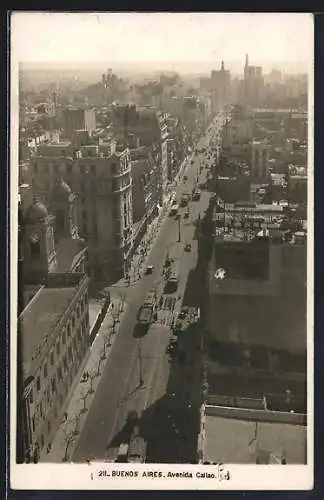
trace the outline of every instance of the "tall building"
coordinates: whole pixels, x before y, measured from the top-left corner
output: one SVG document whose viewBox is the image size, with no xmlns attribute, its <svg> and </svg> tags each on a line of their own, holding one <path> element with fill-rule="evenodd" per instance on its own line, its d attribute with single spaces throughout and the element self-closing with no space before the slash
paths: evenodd
<svg viewBox="0 0 324 500">
<path fill-rule="evenodd" d="M 225 69 L 224 61 L 222 61 L 220 70 L 213 70 L 211 73 L 210 82 L 210 86 L 212 94 L 212 103 L 214 112 L 222 108 L 225 104 L 229 103 L 231 95 L 231 82 L 230 71 Z"/>
<path fill-rule="evenodd" d="M 250 66 L 249 61 L 248 55 L 246 55 L 244 70 L 244 96 L 246 104 L 252 107 L 256 107 L 260 106 L 263 100 L 264 94 L 264 80 L 262 74 L 262 68 L 258 66 Z"/>
<path fill-rule="evenodd" d="M 77 194 L 76 205 L 80 235 L 86 241 L 88 248 L 87 270 L 91 277 L 104 282 L 117 279 L 125 272 L 130 262 L 133 244 L 132 227 L 132 186 L 130 153 L 127 147 L 122 146 L 118 147 L 113 140 L 105 143 L 82 145 L 70 142 L 44 145 L 38 149 L 38 153 L 33 159 L 33 186 L 36 192 L 48 207 L 51 203 L 53 190 L 59 178 L 64 179 L 67 187 Z"/>
<path fill-rule="evenodd" d="M 264 178 L 268 175 L 269 165 L 269 155 L 270 151 L 269 146 L 265 141 L 261 141 L 253 140 L 251 144 L 251 155 L 250 172 L 252 177 L 257 178 Z"/>
<path fill-rule="evenodd" d="M 96 128 L 96 118 L 94 109 L 74 108 L 68 108 L 63 111 L 63 137 L 71 139 L 76 130 L 86 130 L 91 136 Z"/>
</svg>

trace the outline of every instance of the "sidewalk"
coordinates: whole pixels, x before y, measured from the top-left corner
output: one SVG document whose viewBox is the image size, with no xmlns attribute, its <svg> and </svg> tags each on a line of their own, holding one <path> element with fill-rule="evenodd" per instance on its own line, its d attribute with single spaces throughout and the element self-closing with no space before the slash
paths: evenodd
<svg viewBox="0 0 324 500">
<path fill-rule="evenodd" d="M 70 461 L 73 454 L 73 450 L 77 442 L 78 435 L 80 434 L 87 417 L 87 413 L 101 379 L 105 364 L 109 356 L 115 339 L 118 333 L 118 328 L 124 308 L 121 302 L 113 299 L 113 308 L 108 310 L 96 337 L 92 345 L 89 349 L 89 355 L 80 368 L 73 385 L 67 398 L 68 403 L 65 412 L 68 418 L 64 421 L 64 413 L 62 416 L 61 423 L 52 444 L 51 450 L 48 454 L 44 454 L 41 461 L 46 462 L 59 463 L 65 461 Z M 89 372 L 89 377 L 87 381 L 81 382 L 82 374 Z M 115 322 L 115 329 L 113 326 Z"/>
</svg>

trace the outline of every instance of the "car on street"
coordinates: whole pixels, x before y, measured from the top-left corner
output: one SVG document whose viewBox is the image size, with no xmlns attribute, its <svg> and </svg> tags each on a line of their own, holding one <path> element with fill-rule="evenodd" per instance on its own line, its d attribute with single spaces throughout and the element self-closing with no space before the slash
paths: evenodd
<svg viewBox="0 0 324 500">
<path fill-rule="evenodd" d="M 186 175 L 184 175 L 183 180 L 186 181 L 188 180 L 188 176 Z"/>
<path fill-rule="evenodd" d="M 192 200 L 195 201 L 199 201 L 201 196 L 201 195 L 200 191 L 195 191 L 192 196 Z"/>
<path fill-rule="evenodd" d="M 143 437 L 138 434 L 134 433 L 132 436 L 128 447 L 127 462 L 132 463 L 145 463 L 147 454 L 147 443 Z"/>
<path fill-rule="evenodd" d="M 145 271 L 146 276 L 147 275 L 149 275 L 153 273 L 154 267 L 153 265 L 148 265 Z"/>
<path fill-rule="evenodd" d="M 191 250 L 191 244 L 189 243 L 187 243 L 184 248 L 184 249 L 186 252 L 190 252 Z"/>
<path fill-rule="evenodd" d="M 175 216 L 175 220 L 179 220 L 180 218 L 180 213 L 177 213 Z"/>
<path fill-rule="evenodd" d="M 188 209 L 184 214 L 184 218 L 186 219 L 189 218 L 189 214 L 190 216 L 189 211 Z"/>
</svg>

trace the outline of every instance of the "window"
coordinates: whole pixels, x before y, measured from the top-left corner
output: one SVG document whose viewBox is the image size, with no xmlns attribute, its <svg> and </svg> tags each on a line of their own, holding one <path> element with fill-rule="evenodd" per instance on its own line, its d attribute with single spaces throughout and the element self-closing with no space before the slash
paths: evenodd
<svg viewBox="0 0 324 500">
<path fill-rule="evenodd" d="M 59 382 L 62 381 L 63 377 L 62 376 L 62 370 L 61 366 L 59 366 L 57 372 L 58 380 Z"/>
<path fill-rule="evenodd" d="M 72 361 L 73 360 L 72 349 L 70 345 L 68 348 L 68 357 L 69 361 Z"/>
<path fill-rule="evenodd" d="M 32 432 L 35 432 L 35 417 L 33 417 L 32 420 Z"/>
<path fill-rule="evenodd" d="M 95 165 L 91 165 L 91 173 L 92 175 L 96 175 L 96 166 Z"/>
<path fill-rule="evenodd" d="M 69 338 L 71 334 L 71 324 L 69 323 L 67 327 L 67 334 Z"/>
<path fill-rule="evenodd" d="M 66 330 L 63 330 L 62 338 L 62 342 L 64 346 L 66 343 Z"/>
<path fill-rule="evenodd" d="M 44 436 L 42 433 L 40 443 L 41 444 L 41 448 L 45 447 L 44 446 Z"/>
<path fill-rule="evenodd" d="M 114 176 L 117 172 L 117 165 L 116 163 L 112 163 L 111 166 L 111 172 Z"/>
<path fill-rule="evenodd" d="M 63 360 L 63 367 L 64 371 L 67 371 L 68 367 L 67 362 L 67 356 L 65 353 Z"/>
<path fill-rule="evenodd" d="M 111 183 L 111 187 L 112 191 L 116 191 L 118 186 L 116 179 L 113 179 Z"/>
<path fill-rule="evenodd" d="M 72 328 L 76 327 L 75 326 L 75 316 L 73 313 L 72 318 Z"/>
<path fill-rule="evenodd" d="M 49 420 L 47 424 L 48 433 L 52 432 L 51 431 L 51 424 Z"/>
<path fill-rule="evenodd" d="M 37 392 L 38 391 L 40 390 L 40 378 L 38 375 L 36 383 Z"/>
<path fill-rule="evenodd" d="M 80 165 L 80 173 L 83 174 L 85 173 L 85 166 L 84 165 Z"/>
<path fill-rule="evenodd" d="M 43 406 L 41 402 L 39 406 L 39 411 L 40 417 L 43 417 Z"/>
<path fill-rule="evenodd" d="M 30 392 L 29 396 L 29 400 L 30 404 L 32 404 L 34 399 L 33 396 L 33 388 L 32 386 Z"/>
<path fill-rule="evenodd" d="M 50 401 L 50 389 L 51 388 L 47 387 L 46 392 L 46 400 L 48 404 Z"/>
<path fill-rule="evenodd" d="M 52 367 L 54 364 L 54 352 L 52 351 L 50 355 L 50 360 Z"/>
<path fill-rule="evenodd" d="M 69 164 L 67 165 L 66 166 L 66 173 L 68 174 L 72 174 L 72 166 L 73 165 Z"/>
<path fill-rule="evenodd" d="M 60 345 L 59 340 L 56 345 L 56 350 L 58 356 L 60 353 Z"/>
<path fill-rule="evenodd" d="M 48 377 L 47 376 L 47 363 L 45 363 L 43 372 L 44 374 L 44 378 Z"/>
</svg>

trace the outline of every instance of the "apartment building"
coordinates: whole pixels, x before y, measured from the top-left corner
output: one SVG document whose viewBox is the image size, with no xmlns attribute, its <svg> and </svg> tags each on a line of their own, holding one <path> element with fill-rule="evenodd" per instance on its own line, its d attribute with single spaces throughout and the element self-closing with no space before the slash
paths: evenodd
<svg viewBox="0 0 324 500">
<path fill-rule="evenodd" d="M 120 278 L 126 270 L 130 261 L 132 248 L 132 186 L 130 153 L 127 147 L 122 146 L 118 147 L 114 141 L 94 145 L 84 140 L 54 144 L 42 145 L 33 159 L 33 186 L 35 191 L 47 206 L 50 206 L 52 190 L 60 177 L 76 195 L 76 208 L 80 229 L 80 236 L 85 239 L 88 247 L 88 255 L 87 270 L 90 276 L 99 281 L 105 282 Z"/>
<path fill-rule="evenodd" d="M 45 457 L 60 424 L 63 418 L 64 406 L 67 396 L 89 347 L 89 338 L 88 289 L 89 278 L 83 273 L 59 273 L 48 275 L 45 284 L 24 287 L 24 296 L 26 304 L 18 319 L 18 333 L 20 337 L 23 383 L 24 392 L 23 397 L 24 413 L 25 417 L 24 428 L 25 460 L 37 462 Z"/>
</svg>

